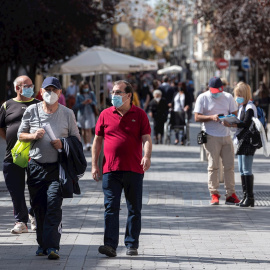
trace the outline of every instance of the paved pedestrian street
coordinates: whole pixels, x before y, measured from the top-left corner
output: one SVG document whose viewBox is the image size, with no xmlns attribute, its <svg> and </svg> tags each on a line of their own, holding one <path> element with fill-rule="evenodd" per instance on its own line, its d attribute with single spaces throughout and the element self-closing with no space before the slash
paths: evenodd
<svg viewBox="0 0 270 270">
<path fill-rule="evenodd" d="M 10 232 L 14 222 L 12 205 L 10 197 L 5 186 L 1 166 L 0 186 L 0 270 L 9 270 L 18 269 L 22 270 L 61 269 L 71 270 L 86 269 L 110 270 L 115 269 L 207 269 L 270 269 L 270 160 L 263 155 L 261 149 L 256 152 L 254 161 L 255 191 L 256 204 L 254 208 L 243 208 L 225 205 L 225 191 L 222 183 L 220 189 L 221 201 L 219 206 L 209 206 L 210 198 L 207 186 L 207 161 L 200 161 L 200 148 L 197 144 L 195 139 L 200 127 L 198 123 L 192 123 L 190 128 L 191 136 L 191 146 L 154 145 L 153 150 L 151 169 L 145 175 L 143 196 L 142 229 L 140 239 L 139 256 L 127 257 L 124 242 L 124 232 L 127 213 L 124 197 L 122 199 L 120 217 L 120 240 L 116 258 L 108 258 L 98 253 L 98 248 L 103 242 L 103 196 L 101 182 L 96 183 L 91 177 L 91 154 L 86 152 L 88 164 L 87 172 L 80 181 L 82 194 L 71 199 L 64 199 L 63 210 L 63 232 L 61 240 L 60 260 L 51 261 L 44 257 L 36 257 L 35 252 L 37 248 L 35 233 L 29 229 L 29 233 L 14 236 Z M 237 162 L 235 158 L 236 174 L 236 184 L 237 194 L 241 196 L 240 178 L 237 167 Z M 5 142 L 0 138 L 0 155 L 2 161 L 4 154 Z M 26 192 L 29 206 L 29 198 L 27 190 Z"/>
</svg>

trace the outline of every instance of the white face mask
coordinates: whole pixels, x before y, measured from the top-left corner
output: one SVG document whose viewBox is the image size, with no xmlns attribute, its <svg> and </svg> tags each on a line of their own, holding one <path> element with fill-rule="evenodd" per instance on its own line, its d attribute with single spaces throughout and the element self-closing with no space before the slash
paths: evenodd
<svg viewBox="0 0 270 270">
<path fill-rule="evenodd" d="M 58 96 L 57 94 L 52 91 L 45 91 L 43 95 L 43 99 L 47 104 L 52 105 L 57 102 L 59 97 Z"/>
<path fill-rule="evenodd" d="M 161 100 L 160 96 L 159 98 L 155 98 L 155 99 L 159 104 L 160 99 Z"/>
</svg>

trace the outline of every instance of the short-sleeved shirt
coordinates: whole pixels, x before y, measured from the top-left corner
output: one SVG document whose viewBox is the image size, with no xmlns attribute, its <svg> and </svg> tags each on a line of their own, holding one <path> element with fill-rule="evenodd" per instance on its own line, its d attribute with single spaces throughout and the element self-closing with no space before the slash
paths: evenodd
<svg viewBox="0 0 270 270">
<path fill-rule="evenodd" d="M 76 136 L 80 141 L 80 136 L 78 128 L 76 122 L 74 112 L 70 109 L 60 104 L 55 112 L 51 114 L 45 112 L 42 107 L 42 102 L 37 105 L 29 106 L 26 110 L 22 118 L 21 124 L 18 130 L 18 138 L 20 135 L 20 133 L 34 133 L 41 127 L 45 124 L 50 124 L 52 130 L 56 138 L 66 138 L 70 136 Z M 32 142 L 31 148 L 29 152 L 29 157 L 35 160 L 40 163 L 53 163 L 58 161 L 58 153 L 56 149 L 51 145 L 51 139 L 46 132 L 42 138 Z"/>
<path fill-rule="evenodd" d="M 11 150 L 14 146 L 16 143 L 17 139 L 17 135 L 18 129 L 21 123 L 22 117 L 27 107 L 33 104 L 41 102 L 39 100 L 32 98 L 34 99 L 32 99 L 28 101 L 19 101 L 12 99 L 9 100 L 4 103 L 3 104 L 0 109 L 0 128 L 5 128 L 6 130 L 6 140 L 7 144 L 6 153 L 4 160 L 5 161 L 9 162 L 13 162 L 12 156 L 11 154 Z"/>
<path fill-rule="evenodd" d="M 199 95 L 196 101 L 194 111 L 195 113 L 199 113 L 205 115 L 209 115 L 222 114 L 227 115 L 238 110 L 237 105 L 232 95 L 223 91 L 222 94 L 219 98 L 213 98 L 209 89 L 208 91 Z M 207 122 L 203 122 L 202 129 L 208 134 L 212 136 L 221 137 L 230 136 L 230 129 L 222 125 L 221 123 L 213 121 L 209 121 Z"/>
<path fill-rule="evenodd" d="M 104 149 L 103 172 L 104 173 L 115 171 L 130 171 L 143 174 L 143 170 L 142 165 L 140 165 L 142 157 L 142 136 L 144 135 L 151 134 L 151 130 L 148 118 L 145 112 L 141 109 L 133 105 L 132 106 L 129 111 L 122 117 L 113 106 L 102 111 L 97 122 L 95 131 L 96 135 L 104 137 Z"/>
</svg>

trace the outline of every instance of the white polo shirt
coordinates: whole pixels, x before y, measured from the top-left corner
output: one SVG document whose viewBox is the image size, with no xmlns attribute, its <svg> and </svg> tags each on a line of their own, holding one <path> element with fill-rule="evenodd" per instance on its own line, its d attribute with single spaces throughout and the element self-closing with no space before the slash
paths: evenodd
<svg viewBox="0 0 270 270">
<path fill-rule="evenodd" d="M 230 93 L 223 92 L 219 98 L 213 98 L 209 89 L 208 91 L 199 95 L 197 99 L 195 104 L 194 113 L 199 113 L 207 116 L 208 115 L 222 114 L 227 115 L 238 110 L 238 107 L 233 97 Z M 212 121 L 202 123 L 202 127 L 205 132 L 210 135 L 220 137 L 230 136 L 230 129 L 224 126 L 220 123 Z"/>
</svg>

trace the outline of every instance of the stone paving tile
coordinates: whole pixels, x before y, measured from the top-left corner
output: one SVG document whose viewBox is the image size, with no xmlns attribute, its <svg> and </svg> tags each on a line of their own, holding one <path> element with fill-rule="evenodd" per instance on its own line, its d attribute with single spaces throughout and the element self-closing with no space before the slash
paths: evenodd
<svg viewBox="0 0 270 270">
<path fill-rule="evenodd" d="M 207 188 L 207 162 L 200 162 L 199 147 L 195 144 L 196 135 L 199 130 L 199 124 L 191 124 L 191 145 L 187 147 L 176 146 L 154 145 L 151 169 L 145 174 L 144 183 L 142 222 L 142 230 L 140 240 L 139 257 L 125 256 L 124 233 L 127 212 L 124 196 L 121 200 L 119 246 L 116 258 L 108 258 L 98 253 L 98 246 L 103 243 L 103 198 L 101 182 L 95 183 L 90 176 L 89 168 L 81 181 L 82 196 L 76 196 L 72 199 L 65 199 L 63 205 L 63 232 L 60 253 L 61 257 L 59 261 L 50 261 L 45 257 L 38 257 L 34 256 L 37 246 L 34 233 L 29 230 L 30 233 L 19 235 L 11 235 L 9 231 L 13 224 L 11 199 L 5 187 L 1 171 L 0 178 L 0 269 L 12 270 L 16 269 L 45 270 L 62 269 L 96 269 L 100 270 L 117 269 L 210 269 L 270 269 L 270 235 L 269 231 L 270 201 L 267 197 L 270 193 L 269 172 L 269 158 L 265 158 L 260 149 L 254 158 L 255 192 L 259 191 L 260 199 L 254 208 L 243 209 L 233 206 L 225 205 L 224 190 L 223 183 L 220 187 L 221 202 L 219 206 L 209 206 L 210 197 Z M 240 178 L 236 168 L 236 192 L 241 195 Z M 0 139 L 0 156 L 3 155 L 4 144 Z M 86 153 L 87 161 L 91 161 L 90 153 Z M 26 191 L 27 200 L 29 200 L 28 192 Z M 237 160 L 234 161 L 237 169 Z"/>
</svg>

